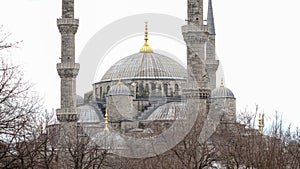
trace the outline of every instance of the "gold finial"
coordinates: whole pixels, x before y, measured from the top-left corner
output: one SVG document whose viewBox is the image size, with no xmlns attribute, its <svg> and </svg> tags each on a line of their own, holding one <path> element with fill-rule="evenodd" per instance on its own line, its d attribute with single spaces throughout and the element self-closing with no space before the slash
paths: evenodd
<svg viewBox="0 0 300 169">
<path fill-rule="evenodd" d="M 148 53 L 153 52 L 153 49 L 149 46 L 148 41 L 149 40 L 148 37 L 148 22 L 145 22 L 145 39 L 144 37 L 145 42 L 143 46 L 141 47 L 140 52 L 144 53 Z"/>
<path fill-rule="evenodd" d="M 224 81 L 222 77 L 220 87 L 224 87 Z"/>
<path fill-rule="evenodd" d="M 105 132 L 109 132 L 108 123 L 108 112 L 106 107 L 105 112 L 105 126 L 104 130 Z"/>
<path fill-rule="evenodd" d="M 120 78 L 117 84 L 120 85 L 124 84 L 123 83 Z"/>
<path fill-rule="evenodd" d="M 39 126 L 40 133 L 42 134 L 43 132 L 43 123 L 41 122 Z"/>
<path fill-rule="evenodd" d="M 259 129 L 259 134 L 262 135 L 263 135 L 264 120 L 264 114 L 261 115 L 259 112 L 258 124 L 259 123 L 258 125 Z"/>
</svg>

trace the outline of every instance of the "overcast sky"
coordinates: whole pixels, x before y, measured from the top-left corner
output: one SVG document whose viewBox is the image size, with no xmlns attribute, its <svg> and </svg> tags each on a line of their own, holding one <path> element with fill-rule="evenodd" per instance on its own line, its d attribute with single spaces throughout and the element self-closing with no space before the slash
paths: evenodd
<svg viewBox="0 0 300 169">
<path fill-rule="evenodd" d="M 243 110 L 247 107 L 253 110 L 256 103 L 260 106 L 260 111 L 266 113 L 269 120 L 276 109 L 283 116 L 286 124 L 290 123 L 300 126 L 299 98 L 300 94 L 299 66 L 300 48 L 299 41 L 300 37 L 299 10 L 299 0 L 287 0 L 283 1 L 275 0 L 214 0 L 213 4 L 215 17 L 217 54 L 222 65 L 227 87 L 233 91 L 237 99 L 237 111 Z M 20 49 L 14 50 L 9 53 L 14 60 L 24 65 L 26 77 L 34 82 L 36 88 L 44 99 L 47 108 L 59 108 L 60 86 L 60 80 L 57 74 L 55 65 L 60 61 L 60 37 L 55 20 L 61 16 L 61 0 L 0 0 L 0 22 L 4 27 L 5 31 L 12 33 L 11 40 L 23 40 Z M 85 45 L 94 34 L 110 23 L 127 16 L 145 13 L 158 13 L 171 15 L 186 20 L 186 0 L 109 0 L 105 1 L 95 0 L 75 0 L 76 7 L 75 16 L 80 19 L 80 25 L 76 37 L 76 56 L 79 56 Z M 153 49 L 166 50 L 158 38 L 152 38 L 151 43 Z M 184 48 L 180 48 L 170 52 L 183 53 Z M 122 58 L 133 52 L 127 49 Z M 130 48 L 138 50 L 141 45 Z M 114 49 L 124 49 L 120 46 Z M 136 36 L 131 42 L 137 40 Z M 151 23 L 149 27 L 151 33 Z M 85 82 L 91 84 L 94 82 Z"/>
</svg>

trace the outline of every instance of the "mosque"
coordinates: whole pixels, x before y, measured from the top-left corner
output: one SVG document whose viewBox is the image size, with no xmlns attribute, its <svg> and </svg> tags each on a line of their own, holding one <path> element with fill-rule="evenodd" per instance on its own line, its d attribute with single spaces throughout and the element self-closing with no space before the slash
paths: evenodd
<svg viewBox="0 0 300 169">
<path fill-rule="evenodd" d="M 96 130 L 100 133 L 114 131 L 127 135 L 138 135 L 142 137 L 160 133 L 170 127 L 177 120 L 183 120 L 187 117 L 186 112 L 203 115 L 212 114 L 218 116 L 223 123 L 236 123 L 236 99 L 232 91 L 224 86 L 223 82 L 219 85 L 216 84 L 216 73 L 219 67 L 219 60 L 216 59 L 215 39 L 216 35 L 215 31 L 212 0 L 208 0 L 208 13 L 205 23 L 203 16 L 203 0 L 188 0 L 187 12 L 188 12 L 187 24 L 182 27 L 182 34 L 186 43 L 187 51 L 187 69 L 179 63 L 170 57 L 156 52 L 150 46 L 151 37 L 148 36 L 148 24 L 145 25 L 145 41 L 138 53 L 133 54 L 122 59 L 117 62 L 105 73 L 100 81 L 92 84 L 93 90 L 86 93 L 83 98 L 76 95 L 76 80 L 80 67 L 79 63 L 75 63 L 75 36 L 79 23 L 78 19 L 74 19 L 74 0 L 63 0 L 62 9 L 62 18 L 58 19 L 57 23 L 61 36 L 61 63 L 57 63 L 57 70 L 61 80 L 61 108 L 56 110 L 56 115 L 58 120 L 61 125 L 80 124 L 87 128 L 92 128 Z"/>
</svg>

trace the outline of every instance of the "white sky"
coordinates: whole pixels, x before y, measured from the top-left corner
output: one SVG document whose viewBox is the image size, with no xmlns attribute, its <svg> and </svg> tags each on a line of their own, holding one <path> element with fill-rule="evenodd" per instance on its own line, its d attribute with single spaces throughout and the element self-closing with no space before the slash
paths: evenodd
<svg viewBox="0 0 300 169">
<path fill-rule="evenodd" d="M 295 126 L 300 126 L 300 113 L 298 108 L 300 92 L 300 84 L 299 75 L 300 69 L 299 62 L 300 52 L 299 48 L 300 30 L 299 18 L 300 14 L 299 6 L 300 0 L 251 0 L 246 1 L 236 0 L 213 0 L 216 31 L 217 54 L 222 64 L 227 86 L 233 91 L 237 99 L 237 111 L 247 108 L 254 109 L 255 104 L 259 105 L 262 111 L 266 113 L 268 118 L 272 118 L 275 110 L 282 114 L 286 124 L 291 123 Z M 12 33 L 12 40 L 23 40 L 21 48 L 11 52 L 11 57 L 23 64 L 26 76 L 35 83 L 36 88 L 44 99 L 47 108 L 59 108 L 60 87 L 60 80 L 57 74 L 55 65 L 60 61 L 60 37 L 55 20 L 61 16 L 61 0 L 0 0 L 0 22 L 4 27 L 6 31 Z M 87 41 L 99 30 L 108 24 L 118 19 L 135 14 L 148 13 L 159 13 L 172 15 L 186 20 L 186 0 L 132 0 L 128 1 L 120 0 L 109 0 L 105 1 L 95 0 L 75 1 L 76 6 L 75 17 L 80 19 L 80 25 L 76 37 L 76 52 L 77 58 Z M 154 48 L 159 41 L 154 39 L 150 42 Z M 133 46 L 138 50 L 140 46 Z M 123 55 L 127 56 L 128 51 Z"/>
</svg>

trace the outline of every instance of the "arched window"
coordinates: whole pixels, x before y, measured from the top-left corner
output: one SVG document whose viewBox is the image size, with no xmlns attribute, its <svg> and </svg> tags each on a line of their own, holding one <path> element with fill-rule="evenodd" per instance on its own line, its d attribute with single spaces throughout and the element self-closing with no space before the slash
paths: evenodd
<svg viewBox="0 0 300 169">
<path fill-rule="evenodd" d="M 139 89 L 139 94 L 137 95 L 142 96 L 143 94 L 143 89 L 144 91 L 143 83 L 140 83 L 139 86 L 138 91 Z"/>
<path fill-rule="evenodd" d="M 135 83 L 136 89 L 136 91 L 135 91 L 137 95 L 139 90 L 137 89 L 139 89 L 138 84 L 138 83 Z"/>
<path fill-rule="evenodd" d="M 110 86 L 107 86 L 107 90 L 106 92 L 107 94 L 110 89 Z"/>
<path fill-rule="evenodd" d="M 175 96 L 178 96 L 179 94 L 179 85 L 177 84 L 175 84 Z"/>
<path fill-rule="evenodd" d="M 144 92 L 144 96 L 150 95 L 149 94 L 149 84 L 146 84 L 145 87 Z"/>
<path fill-rule="evenodd" d="M 156 90 L 156 84 L 152 82 L 151 85 L 151 90 L 154 91 Z"/>
<path fill-rule="evenodd" d="M 96 85 L 95 92 L 95 97 L 98 98 L 99 98 L 98 91 L 98 87 Z"/>
<path fill-rule="evenodd" d="M 99 93 L 101 99 L 103 97 L 102 92 L 102 87 L 100 87 L 100 90 Z"/>
<path fill-rule="evenodd" d="M 158 90 L 161 91 L 162 89 L 161 84 L 158 84 Z"/>
<path fill-rule="evenodd" d="M 163 86 L 164 92 L 165 95 L 168 96 L 168 84 L 164 84 Z"/>
</svg>

